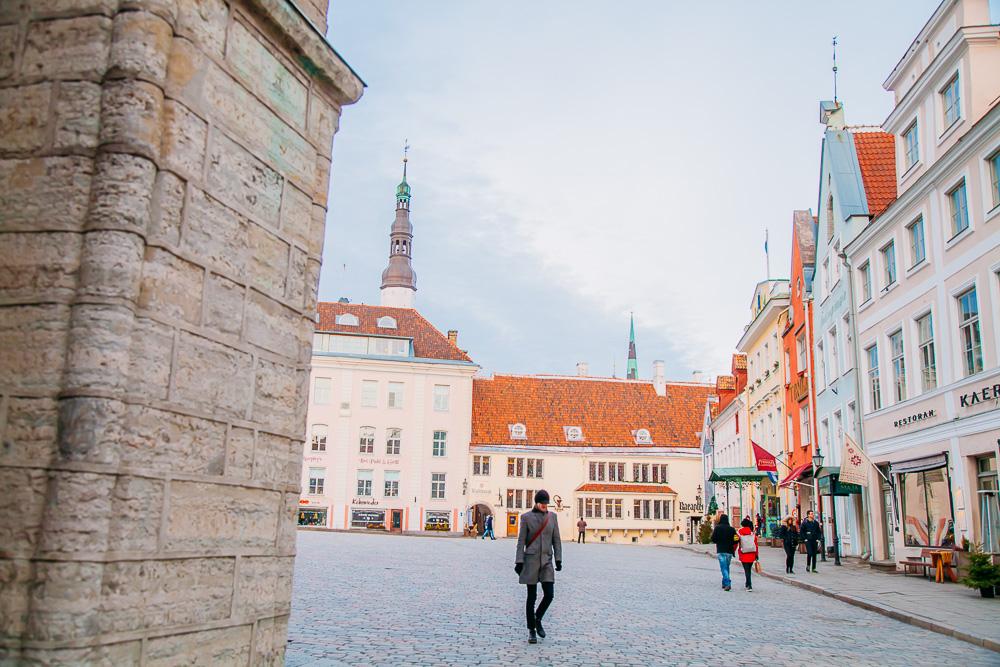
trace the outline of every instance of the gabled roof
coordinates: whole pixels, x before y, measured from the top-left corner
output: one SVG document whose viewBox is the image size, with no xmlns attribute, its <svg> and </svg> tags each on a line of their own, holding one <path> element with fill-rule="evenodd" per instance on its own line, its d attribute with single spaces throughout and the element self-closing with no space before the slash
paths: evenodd
<svg viewBox="0 0 1000 667">
<path fill-rule="evenodd" d="M 809 210 L 795 210 L 793 213 L 793 235 L 798 245 L 801 261 L 804 266 L 815 264 L 816 242 L 816 226 L 815 219 Z"/>
<path fill-rule="evenodd" d="M 701 430 L 706 400 L 713 390 L 712 385 L 699 383 L 667 383 L 664 396 L 657 395 L 653 382 L 599 378 L 497 375 L 489 379 L 473 379 L 472 431 L 471 444 L 572 447 L 625 447 L 632 448 L 675 447 L 696 448 L 701 445 L 697 433 Z M 526 439 L 511 440 L 509 426 L 517 423 L 526 425 Z M 579 426 L 582 431 L 582 441 L 567 441 L 564 430 L 565 426 Z M 633 430 L 649 429 L 652 444 L 636 444 Z"/>
<path fill-rule="evenodd" d="M 895 138 L 892 134 L 880 131 L 862 131 L 854 130 L 852 132 L 864 189 L 870 216 L 875 217 L 881 214 L 896 197 L 896 183 Z"/>
<path fill-rule="evenodd" d="M 334 302 L 322 302 L 317 304 L 318 319 L 316 332 L 384 336 L 410 338 L 413 342 L 414 357 L 418 358 L 455 361 L 460 362 L 472 362 L 469 356 L 432 325 L 414 309 Z M 359 320 L 359 326 L 336 324 L 336 316 L 345 313 L 354 314 Z M 394 329 L 377 327 L 378 319 L 385 316 L 392 317 L 398 326 Z"/>
</svg>

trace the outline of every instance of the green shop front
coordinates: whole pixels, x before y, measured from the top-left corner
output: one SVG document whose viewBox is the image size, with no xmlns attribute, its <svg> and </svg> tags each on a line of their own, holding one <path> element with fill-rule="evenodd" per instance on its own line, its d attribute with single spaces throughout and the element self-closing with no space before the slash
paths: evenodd
<svg viewBox="0 0 1000 667">
<path fill-rule="evenodd" d="M 771 524 L 771 517 L 765 513 L 770 508 L 774 515 L 774 522 L 780 517 L 780 509 L 777 499 L 774 484 L 768 474 L 753 467 L 734 467 L 730 468 L 714 468 L 708 481 L 724 486 L 721 501 L 725 503 L 725 511 L 730 514 L 733 525 L 737 525 L 742 518 L 747 517 L 755 522 L 754 512 L 761 512 L 765 517 L 766 523 Z M 748 499 L 755 498 L 757 502 L 744 503 L 744 489 L 749 490 Z"/>
</svg>

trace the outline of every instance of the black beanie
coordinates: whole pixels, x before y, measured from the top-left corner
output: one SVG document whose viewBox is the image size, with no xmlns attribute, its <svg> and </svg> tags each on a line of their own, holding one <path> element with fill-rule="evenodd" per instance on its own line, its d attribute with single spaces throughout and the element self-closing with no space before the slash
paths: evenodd
<svg viewBox="0 0 1000 667">
<path fill-rule="evenodd" d="M 541 503 L 544 504 L 549 504 L 550 498 L 548 492 L 544 490 L 540 490 L 535 493 L 534 499 L 534 503 L 537 504 Z"/>
</svg>

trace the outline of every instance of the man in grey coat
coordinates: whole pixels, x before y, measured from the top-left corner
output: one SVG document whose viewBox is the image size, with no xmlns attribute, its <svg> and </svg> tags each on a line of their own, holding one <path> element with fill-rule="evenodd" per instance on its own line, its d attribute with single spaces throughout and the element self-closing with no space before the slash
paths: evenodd
<svg viewBox="0 0 1000 667">
<path fill-rule="evenodd" d="M 534 496 L 534 508 L 521 515 L 514 570 L 519 576 L 519 583 L 527 585 L 526 616 L 530 644 L 537 643 L 537 638 L 546 636 L 541 620 L 554 597 L 555 571 L 562 570 L 562 550 L 556 514 L 548 511 L 549 495 L 546 490 L 539 490 Z M 536 610 L 537 586 L 541 582 L 543 598 Z"/>
</svg>

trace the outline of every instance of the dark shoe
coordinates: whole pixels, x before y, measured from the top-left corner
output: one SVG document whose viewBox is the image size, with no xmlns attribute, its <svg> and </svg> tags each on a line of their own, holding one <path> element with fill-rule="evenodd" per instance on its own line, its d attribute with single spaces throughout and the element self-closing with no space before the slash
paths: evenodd
<svg viewBox="0 0 1000 667">
<path fill-rule="evenodd" d="M 731 591 L 731 586 L 724 586 L 723 590 L 729 592 L 727 591 Z"/>
<path fill-rule="evenodd" d="M 538 642 L 536 632 L 535 630 L 529 630 L 529 634 L 528 643 L 531 644 L 537 644 Z"/>
<path fill-rule="evenodd" d="M 746 592 L 753 592 L 753 591 L 752 587 L 748 587 L 744 590 L 746 590 Z"/>
<path fill-rule="evenodd" d="M 542 638 L 546 638 L 546 633 L 540 621 L 536 621 L 536 626 L 535 630 L 538 637 Z"/>
<path fill-rule="evenodd" d="M 813 568 L 812 571 L 813 573 L 817 573 L 818 572 L 816 568 Z"/>
<path fill-rule="evenodd" d="M 789 574 L 795 574 L 794 571 L 795 570 L 789 570 Z"/>
</svg>

